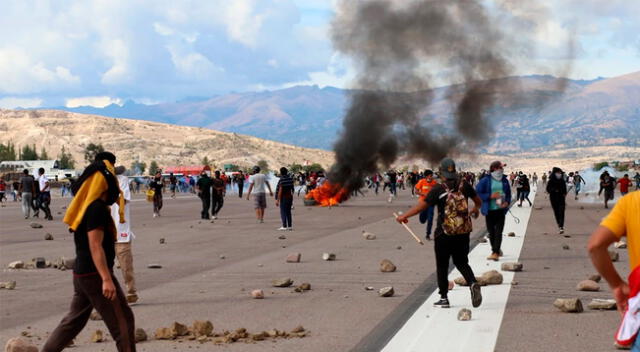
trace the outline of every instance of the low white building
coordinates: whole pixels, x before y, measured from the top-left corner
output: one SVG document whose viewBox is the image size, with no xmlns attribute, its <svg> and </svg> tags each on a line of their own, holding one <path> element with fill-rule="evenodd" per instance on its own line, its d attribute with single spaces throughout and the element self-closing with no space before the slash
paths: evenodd
<svg viewBox="0 0 640 352">
<path fill-rule="evenodd" d="M 70 177 L 76 177 L 80 175 L 75 169 L 59 169 L 59 160 L 18 160 L 16 161 L 4 161 L 0 162 L 0 172 L 3 173 L 11 172 L 20 173 L 25 169 L 29 170 L 30 174 L 37 176 L 39 168 L 44 168 L 45 174 L 48 178 L 55 179 L 55 178 L 62 179 Z"/>
</svg>

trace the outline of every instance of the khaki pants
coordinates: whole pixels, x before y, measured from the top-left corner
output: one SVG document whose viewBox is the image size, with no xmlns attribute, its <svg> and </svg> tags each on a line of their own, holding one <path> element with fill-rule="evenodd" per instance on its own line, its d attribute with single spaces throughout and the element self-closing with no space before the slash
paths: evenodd
<svg viewBox="0 0 640 352">
<path fill-rule="evenodd" d="M 128 243 L 116 243 L 115 246 L 116 255 L 120 266 L 125 283 L 127 296 L 132 296 L 136 295 L 135 280 L 134 276 L 133 261 L 132 252 L 131 248 L 132 246 L 130 242 Z"/>
</svg>

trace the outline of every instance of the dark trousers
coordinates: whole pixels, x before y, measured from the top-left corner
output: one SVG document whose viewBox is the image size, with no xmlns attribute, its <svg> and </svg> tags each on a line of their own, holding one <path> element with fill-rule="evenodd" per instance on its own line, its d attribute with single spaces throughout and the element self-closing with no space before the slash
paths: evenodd
<svg viewBox="0 0 640 352">
<path fill-rule="evenodd" d="M 504 210 L 498 209 L 500 210 L 490 210 L 485 218 L 486 222 L 486 227 L 489 234 L 490 242 L 492 250 L 492 253 L 499 254 L 501 246 L 506 214 Z"/>
<path fill-rule="evenodd" d="M 468 259 L 470 234 L 458 235 L 446 235 L 442 234 L 435 237 L 434 246 L 436 260 L 437 274 L 439 293 L 441 297 L 446 298 L 448 291 L 448 271 L 450 258 L 452 258 L 455 266 L 463 276 L 467 283 L 471 284 L 477 281 L 471 268 L 468 263 Z"/>
<path fill-rule="evenodd" d="M 293 227 L 292 226 L 292 211 L 293 199 L 291 198 L 292 199 L 283 198 L 280 202 L 280 212 L 282 223 L 282 227 L 289 228 Z"/>
<path fill-rule="evenodd" d="M 426 230 L 426 235 L 429 236 L 431 235 L 433 222 L 434 214 L 434 206 L 430 206 L 419 214 L 419 220 L 421 224 L 427 223 Z"/>
<path fill-rule="evenodd" d="M 394 195 L 395 196 L 397 196 L 397 183 L 390 183 L 390 193 Z"/>
<path fill-rule="evenodd" d="M 49 337 L 41 351 L 46 352 L 56 352 L 61 351 L 83 330 L 94 308 L 101 316 L 116 344 L 117 350 L 121 352 L 136 352 L 135 337 L 134 315 L 127 302 L 124 294 L 116 278 L 112 275 L 116 291 L 116 298 L 111 301 L 104 297 L 102 293 L 102 280 L 99 274 L 80 277 L 73 276 L 74 293 L 69 312 L 54 330 Z"/>
<path fill-rule="evenodd" d="M 565 196 L 561 194 L 555 193 L 550 193 L 550 200 L 551 204 L 558 227 L 564 227 L 565 209 L 566 205 L 565 200 Z"/>
<path fill-rule="evenodd" d="M 200 196 L 202 203 L 202 207 L 201 218 L 204 219 L 208 219 L 209 217 L 209 211 L 211 203 L 211 196 L 208 194 L 200 194 Z"/>
<path fill-rule="evenodd" d="M 238 188 L 239 198 L 242 198 L 243 194 L 244 184 L 243 182 L 240 182 L 236 185 L 238 185 Z"/>
<path fill-rule="evenodd" d="M 218 194 L 212 194 L 211 201 L 212 199 L 211 206 L 212 214 L 213 216 L 217 216 L 217 215 L 223 206 L 224 204 L 224 197 Z"/>
<path fill-rule="evenodd" d="M 163 206 L 163 198 L 162 193 L 157 192 L 154 194 L 153 201 L 153 212 L 155 213 L 159 213 Z"/>
<path fill-rule="evenodd" d="M 39 196 L 38 208 L 43 210 L 45 213 L 46 218 L 50 218 L 51 217 L 51 213 L 50 208 L 49 206 L 51 201 L 51 197 L 50 192 L 46 191 L 44 192 L 40 192 L 38 198 Z"/>
</svg>

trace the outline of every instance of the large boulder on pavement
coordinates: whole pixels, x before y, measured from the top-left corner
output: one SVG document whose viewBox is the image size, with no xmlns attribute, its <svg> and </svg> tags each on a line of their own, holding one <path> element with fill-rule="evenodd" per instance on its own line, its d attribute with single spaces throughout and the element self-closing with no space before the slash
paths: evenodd
<svg viewBox="0 0 640 352">
<path fill-rule="evenodd" d="M 583 312 L 583 307 L 580 299 L 576 298 L 569 298 L 565 299 L 559 298 L 554 301 L 554 306 L 564 312 L 571 313 L 579 313 Z"/>
<path fill-rule="evenodd" d="M 592 310 L 615 310 L 617 309 L 617 305 L 615 300 L 611 299 L 593 299 L 588 305 L 587 307 Z"/>
<path fill-rule="evenodd" d="M 503 275 L 499 272 L 495 270 L 491 270 L 486 272 L 482 274 L 478 280 L 482 285 L 482 286 L 487 285 L 498 285 L 503 283 Z"/>
<path fill-rule="evenodd" d="M 38 348 L 34 345 L 29 342 L 24 340 L 20 338 L 10 338 L 5 346 L 5 352 L 38 352 Z"/>
<path fill-rule="evenodd" d="M 196 337 L 205 336 L 212 336 L 213 329 L 213 325 L 211 322 L 207 320 L 208 321 L 194 321 L 192 328 L 192 332 Z"/>
<path fill-rule="evenodd" d="M 594 281 L 590 280 L 583 280 L 577 284 L 576 289 L 579 291 L 596 292 L 600 290 L 600 287 L 598 283 Z"/>
<path fill-rule="evenodd" d="M 289 278 L 282 278 L 278 279 L 272 280 L 272 286 L 277 287 L 288 287 L 292 285 L 293 284 L 293 280 Z"/>
<path fill-rule="evenodd" d="M 394 288 L 391 286 L 387 287 L 385 287 L 380 289 L 379 292 L 378 291 L 380 297 L 390 297 L 394 295 Z"/>
<path fill-rule="evenodd" d="M 501 264 L 501 270 L 505 271 L 509 271 L 516 272 L 522 271 L 523 267 L 523 265 L 522 263 L 514 262 L 506 262 Z"/>
<path fill-rule="evenodd" d="M 383 272 L 394 272 L 396 271 L 396 267 L 391 261 L 387 259 L 383 259 L 380 264 L 380 271 Z"/>
<path fill-rule="evenodd" d="M 458 312 L 458 320 L 461 321 L 467 321 L 471 320 L 472 316 L 472 314 L 471 310 L 464 308 Z"/>
</svg>

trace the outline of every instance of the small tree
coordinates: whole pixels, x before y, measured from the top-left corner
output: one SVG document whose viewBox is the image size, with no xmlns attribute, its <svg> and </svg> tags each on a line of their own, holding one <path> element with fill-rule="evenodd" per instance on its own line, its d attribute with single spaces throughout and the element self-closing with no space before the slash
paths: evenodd
<svg viewBox="0 0 640 352">
<path fill-rule="evenodd" d="M 297 163 L 295 163 L 290 165 L 289 166 L 289 171 L 293 174 L 295 174 L 301 171 L 303 167 L 303 166 Z"/>
<path fill-rule="evenodd" d="M 97 144 L 91 143 L 85 147 L 84 156 L 86 162 L 88 163 L 92 163 L 95 159 L 95 157 L 97 154 L 105 151 L 103 146 L 100 144 Z"/>
<path fill-rule="evenodd" d="M 594 164 L 593 169 L 596 171 L 598 171 L 605 167 L 609 166 L 609 163 L 605 161 L 606 162 L 602 162 Z"/>
<path fill-rule="evenodd" d="M 154 160 L 152 160 L 149 166 L 149 171 L 150 175 L 154 175 L 159 171 L 159 167 L 156 161 Z"/>
<path fill-rule="evenodd" d="M 263 159 L 262 159 L 258 161 L 257 166 L 260 167 L 261 171 L 261 173 L 265 173 L 265 174 L 269 172 L 269 166 L 267 161 Z"/>
<path fill-rule="evenodd" d="M 22 149 L 20 157 L 20 160 L 38 160 L 38 153 L 37 155 L 35 144 L 32 147 L 28 145 L 25 145 Z"/>
<path fill-rule="evenodd" d="M 1 143 L 0 144 L 0 161 L 12 161 L 16 160 L 17 156 L 14 144 L 10 141 L 5 145 Z"/>
<path fill-rule="evenodd" d="M 43 146 L 39 155 L 39 160 L 49 160 L 49 157 L 44 146 Z"/>
<path fill-rule="evenodd" d="M 304 166 L 303 169 L 306 172 L 320 172 L 320 171 L 324 172 L 324 169 L 320 164 L 316 163 L 312 163 L 314 164 Z"/>
<path fill-rule="evenodd" d="M 203 158 L 201 162 L 203 166 L 212 166 L 209 164 L 211 164 L 207 156 L 203 157 Z"/>
<path fill-rule="evenodd" d="M 132 172 L 136 175 L 143 175 L 145 171 L 146 167 L 146 163 L 136 160 L 131 164 L 131 168 Z"/>
<path fill-rule="evenodd" d="M 59 167 L 62 169 L 74 169 L 75 167 L 75 162 L 71 154 L 66 152 L 64 146 L 63 146 L 60 153 L 58 157 L 59 163 Z"/>
</svg>

